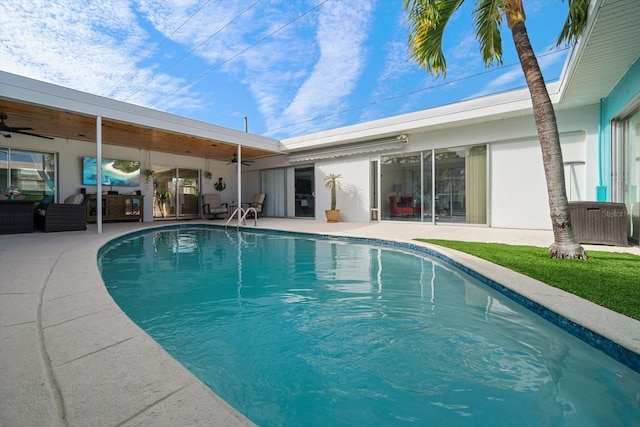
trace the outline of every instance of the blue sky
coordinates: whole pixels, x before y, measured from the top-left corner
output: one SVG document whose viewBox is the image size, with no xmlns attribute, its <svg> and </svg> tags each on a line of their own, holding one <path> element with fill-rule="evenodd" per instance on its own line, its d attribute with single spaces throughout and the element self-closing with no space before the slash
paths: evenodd
<svg viewBox="0 0 640 427">
<path fill-rule="evenodd" d="M 243 131 L 246 115 L 250 132 L 280 139 L 401 114 L 525 86 L 509 30 L 503 28 L 503 66 L 485 69 L 473 32 L 469 0 L 449 24 L 444 42 L 448 68 L 446 78 L 430 76 L 409 59 L 407 48 L 408 31 L 400 0 L 17 0 L 1 0 L 0 5 L 0 70 L 148 107 Z M 547 82 L 559 78 L 568 50 L 554 47 L 566 14 L 567 4 L 560 0 L 524 0 L 528 33 Z"/>
</svg>

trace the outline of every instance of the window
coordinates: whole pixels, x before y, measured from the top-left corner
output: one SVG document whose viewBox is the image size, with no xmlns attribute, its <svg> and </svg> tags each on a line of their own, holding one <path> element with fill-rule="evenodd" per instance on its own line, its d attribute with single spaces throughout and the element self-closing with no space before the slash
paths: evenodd
<svg viewBox="0 0 640 427">
<path fill-rule="evenodd" d="M 55 195 L 56 191 L 56 167 L 57 159 L 56 154 L 25 151 L 6 148 L 0 148 L 0 189 L 4 190 L 11 186 L 16 186 L 22 195 L 32 198 L 37 199 L 45 195 Z"/>
</svg>

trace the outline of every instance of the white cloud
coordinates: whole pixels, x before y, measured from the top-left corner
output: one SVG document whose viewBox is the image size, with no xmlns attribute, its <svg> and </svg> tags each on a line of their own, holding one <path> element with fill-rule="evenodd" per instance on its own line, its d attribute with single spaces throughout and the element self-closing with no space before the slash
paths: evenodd
<svg viewBox="0 0 640 427">
<path fill-rule="evenodd" d="M 408 47 L 406 41 L 393 41 L 386 46 L 387 53 L 384 66 L 378 79 L 379 81 L 394 80 L 400 79 L 405 75 L 416 70 L 417 65 L 413 61 L 409 59 Z"/>
<path fill-rule="evenodd" d="M 519 63 L 509 68 L 506 72 L 502 72 L 499 76 L 494 78 L 480 90 L 474 93 L 471 97 L 477 97 L 523 86 L 526 82 L 522 69 Z M 544 77 L 546 69 L 564 60 L 566 56 L 566 52 L 562 51 L 556 51 L 555 47 L 551 46 L 545 51 L 548 53 L 539 54 L 537 60 Z"/>
<path fill-rule="evenodd" d="M 39 1 L 3 0 L 0 4 L 0 24 L 2 28 L 0 43 L 0 66 L 2 70 L 100 95 L 129 71 L 134 70 L 110 96 L 120 98 L 127 93 L 126 88 L 149 79 L 153 72 L 150 68 L 137 69 L 136 64 L 151 48 L 150 36 L 138 23 L 138 18 L 130 6 L 130 2 L 124 0 L 104 2 L 85 0 L 51 0 L 44 2 Z M 137 102 L 146 105 L 178 87 L 182 80 L 178 78 L 165 78 L 161 85 L 152 85 L 137 96 Z"/>
<path fill-rule="evenodd" d="M 282 112 L 264 111 L 269 128 L 276 128 L 286 125 L 304 122 L 310 118 L 328 114 L 345 107 L 346 99 L 354 89 L 366 58 L 366 51 L 363 45 L 367 38 L 373 7 L 371 1 L 351 1 L 347 2 L 328 2 L 322 7 L 318 18 L 316 40 L 318 57 L 311 71 L 300 86 L 294 97 Z M 311 130 L 314 125 L 309 122 L 300 126 Z M 322 125 L 327 124 L 327 118 Z"/>
</svg>

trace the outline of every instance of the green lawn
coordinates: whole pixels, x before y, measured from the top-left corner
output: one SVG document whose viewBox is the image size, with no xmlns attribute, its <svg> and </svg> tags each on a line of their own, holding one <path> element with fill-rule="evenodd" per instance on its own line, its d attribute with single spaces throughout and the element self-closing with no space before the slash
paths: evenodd
<svg viewBox="0 0 640 427">
<path fill-rule="evenodd" d="M 617 253 L 594 251 L 588 251 L 588 261 L 549 259 L 547 248 L 489 243 L 481 243 L 428 239 L 416 239 L 416 240 L 454 249 L 470 254 L 521 273 L 552 286 L 574 294 L 627 316 L 640 320 L 640 256 L 626 253 Z"/>
</svg>

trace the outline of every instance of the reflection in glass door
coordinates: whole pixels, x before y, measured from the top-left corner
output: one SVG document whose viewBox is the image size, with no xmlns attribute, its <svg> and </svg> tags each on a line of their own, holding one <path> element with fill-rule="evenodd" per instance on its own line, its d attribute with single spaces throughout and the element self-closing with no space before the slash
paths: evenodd
<svg viewBox="0 0 640 427">
<path fill-rule="evenodd" d="M 178 168 L 177 171 L 178 180 L 177 178 L 178 210 L 178 218 L 193 218 L 198 216 L 199 206 L 198 170 Z"/>
<path fill-rule="evenodd" d="M 434 205 L 436 220 L 440 222 L 448 222 L 482 224 L 486 223 L 486 146 L 480 145 L 435 150 L 434 186 L 435 190 L 435 201 Z"/>
<path fill-rule="evenodd" d="M 629 216 L 628 235 L 637 243 L 640 239 L 640 108 L 635 110 L 623 120 L 615 120 L 611 123 L 615 128 L 612 149 L 612 169 L 611 202 L 624 202 Z"/>
<path fill-rule="evenodd" d="M 199 187 L 198 170 L 169 167 L 153 166 L 154 178 L 153 215 L 154 219 L 167 219 L 194 218 L 198 216 L 199 208 Z"/>
<path fill-rule="evenodd" d="M 433 154 L 431 150 L 423 152 L 423 161 L 422 172 L 423 180 L 422 191 L 423 197 L 422 204 L 423 202 L 422 211 L 423 221 L 428 222 L 434 222 L 438 212 L 434 213 L 435 209 L 435 193 L 432 184 L 432 180 L 433 176 L 432 172 L 433 168 Z"/>
<path fill-rule="evenodd" d="M 436 157 L 435 178 L 436 195 L 435 200 L 436 213 L 439 222 L 464 222 L 465 215 L 464 206 L 465 184 L 465 178 L 464 159 L 457 156 L 455 152 L 447 152 L 438 149 Z"/>
<path fill-rule="evenodd" d="M 486 145 L 478 145 L 425 151 L 421 153 L 397 154 L 380 157 L 380 165 L 381 219 L 388 220 L 464 223 L 477 224 L 487 224 L 487 152 Z"/>
<path fill-rule="evenodd" d="M 309 167 L 295 168 L 295 217 L 315 217 L 315 204 L 314 181 L 314 166 Z"/>
</svg>

